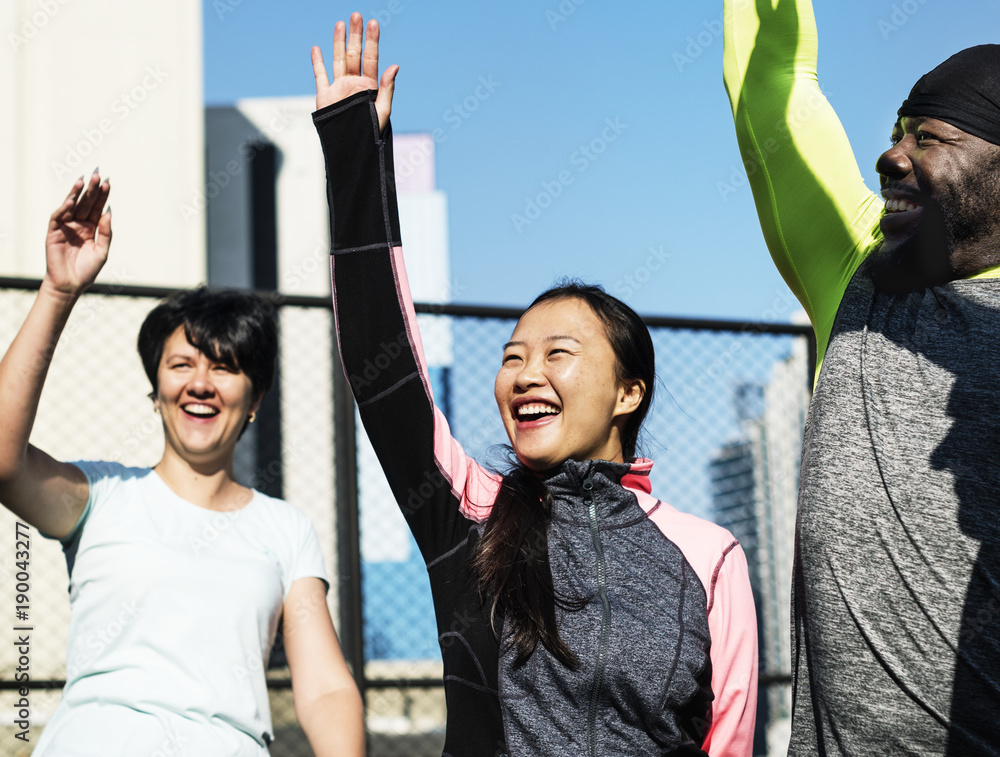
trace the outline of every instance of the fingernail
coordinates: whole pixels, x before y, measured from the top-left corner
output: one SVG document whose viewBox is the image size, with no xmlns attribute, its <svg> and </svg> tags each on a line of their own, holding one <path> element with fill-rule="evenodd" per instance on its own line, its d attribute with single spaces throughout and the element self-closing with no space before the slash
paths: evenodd
<svg viewBox="0 0 1000 757">
<path fill-rule="evenodd" d="M 93 172 L 94 175 L 99 175 L 99 168 L 97 167 L 96 166 Z"/>
</svg>

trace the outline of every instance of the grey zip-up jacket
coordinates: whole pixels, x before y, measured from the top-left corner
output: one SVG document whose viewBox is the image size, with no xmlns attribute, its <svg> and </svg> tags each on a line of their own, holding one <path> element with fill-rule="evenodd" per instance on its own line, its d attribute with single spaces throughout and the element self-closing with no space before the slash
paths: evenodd
<svg viewBox="0 0 1000 757">
<path fill-rule="evenodd" d="M 547 542 L 554 586 L 563 596 L 589 599 L 580 611 L 556 611 L 561 636 L 580 659 L 579 670 L 568 670 L 539 645 L 525 665 L 514 667 L 515 651 L 498 641 L 468 565 L 502 480 L 464 454 L 434 403 L 406 277 L 399 234 L 389 125 L 380 136 L 371 92 L 357 95 L 313 114 L 326 158 L 331 223 L 333 296 L 339 348 L 367 432 L 395 496 L 428 566 L 443 657 L 448 720 L 444 754 L 456 757 L 568 755 L 751 755 L 757 690 L 756 620 L 743 551 L 728 530 L 678 511 L 650 495 L 649 460 L 627 464 L 602 461 L 567 461 L 545 476 L 555 501 Z"/>
</svg>

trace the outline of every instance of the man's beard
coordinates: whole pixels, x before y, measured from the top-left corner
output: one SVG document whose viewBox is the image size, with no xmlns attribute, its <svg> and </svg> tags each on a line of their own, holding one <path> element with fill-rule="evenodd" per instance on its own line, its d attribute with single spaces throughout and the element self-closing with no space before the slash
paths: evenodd
<svg viewBox="0 0 1000 757">
<path fill-rule="evenodd" d="M 940 190 L 940 198 L 926 199 L 918 226 L 910 237 L 894 248 L 883 247 L 873 255 L 871 277 L 877 288 L 889 293 L 905 293 L 966 277 L 1000 264 L 1000 250 L 996 243 L 1000 226 L 1000 155 L 966 178 L 961 185 L 949 184 Z"/>
<path fill-rule="evenodd" d="M 894 294 L 905 293 L 944 283 L 953 279 L 953 271 L 949 261 L 950 235 L 945 214 L 936 202 L 925 202 L 919 225 L 912 235 L 899 245 L 891 248 L 884 246 L 872 255 L 870 274 L 877 289 Z"/>
</svg>

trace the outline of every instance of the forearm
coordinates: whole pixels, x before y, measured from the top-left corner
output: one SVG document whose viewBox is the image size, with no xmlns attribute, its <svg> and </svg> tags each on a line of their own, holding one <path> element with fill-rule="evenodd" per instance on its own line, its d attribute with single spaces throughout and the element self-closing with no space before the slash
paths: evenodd
<svg viewBox="0 0 1000 757">
<path fill-rule="evenodd" d="M 435 411 L 421 339 L 408 287 L 399 230 L 392 159 L 391 125 L 380 135 L 371 95 L 360 95 L 314 114 L 326 162 L 332 245 L 331 273 L 337 341 L 346 374 L 358 405 L 364 426 L 391 488 L 423 553 L 435 557 L 454 544 L 440 542 L 465 529 L 446 526 L 460 516 L 460 496 L 489 488 L 486 473 L 469 459 L 450 435 L 445 419 Z"/>
<path fill-rule="evenodd" d="M 433 464 L 434 413 L 415 315 L 409 294 L 401 246 L 392 167 L 391 125 L 379 136 L 372 97 L 365 92 L 314 114 L 326 163 L 332 249 L 331 272 L 337 342 L 342 362 L 367 432 L 398 501 L 405 502 L 407 489 L 422 482 Z"/>
<path fill-rule="evenodd" d="M 391 125 L 379 136 L 373 105 L 373 97 L 364 92 L 313 114 L 326 163 L 328 201 L 330 210 L 331 268 L 336 322 L 341 358 L 359 406 L 395 386 L 402 379 L 420 369 L 421 356 L 414 354 L 419 345 L 411 342 L 411 334 L 416 335 L 403 263 L 393 174 Z"/>
<path fill-rule="evenodd" d="M 55 290 L 44 280 L 28 315 L 0 363 L 0 482 L 7 482 L 16 477 L 22 469 L 43 386 L 56 346 L 77 298 Z"/>
<path fill-rule="evenodd" d="M 296 703 L 296 714 L 300 724 L 307 737 L 316 757 L 352 757 L 364 755 L 365 749 L 363 710 L 361 699 L 356 688 L 351 686 L 331 692 L 307 705 L 300 706 Z"/>
</svg>

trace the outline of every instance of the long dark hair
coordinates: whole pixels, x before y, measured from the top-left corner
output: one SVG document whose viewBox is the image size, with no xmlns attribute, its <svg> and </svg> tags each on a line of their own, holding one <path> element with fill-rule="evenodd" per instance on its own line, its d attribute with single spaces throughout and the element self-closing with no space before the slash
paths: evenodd
<svg viewBox="0 0 1000 757">
<path fill-rule="evenodd" d="M 548 555 L 547 532 L 551 516 L 552 496 L 542 479 L 520 462 L 505 476 L 473 559 L 473 567 L 481 594 L 491 603 L 491 617 L 503 616 L 510 633 L 507 641 L 517 648 L 516 666 L 526 662 L 539 642 L 562 663 L 571 668 L 578 667 L 577 657 L 561 638 L 556 623 L 556 606 L 570 611 L 581 609 L 590 599 L 561 596 L 554 588 Z M 654 349 L 648 328 L 631 308 L 599 287 L 570 280 L 545 291 L 532 302 L 529 308 L 548 301 L 575 298 L 585 301 L 601 321 L 616 357 L 615 375 L 620 385 L 626 386 L 640 380 L 644 386 L 642 399 L 622 428 L 622 449 L 624 461 L 634 460 L 640 429 L 653 399 L 655 376 Z"/>
</svg>

